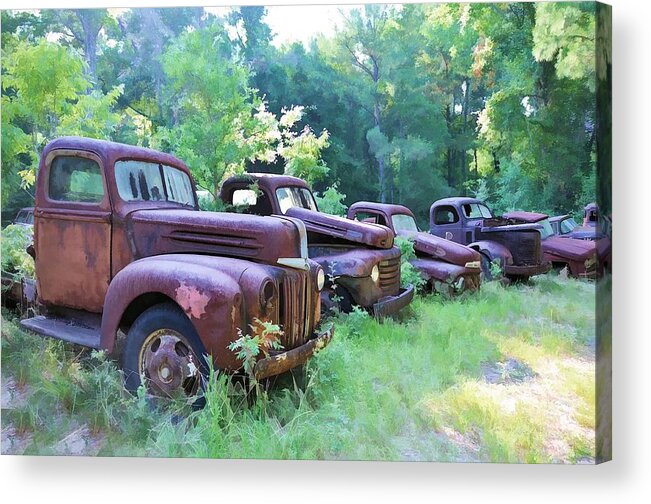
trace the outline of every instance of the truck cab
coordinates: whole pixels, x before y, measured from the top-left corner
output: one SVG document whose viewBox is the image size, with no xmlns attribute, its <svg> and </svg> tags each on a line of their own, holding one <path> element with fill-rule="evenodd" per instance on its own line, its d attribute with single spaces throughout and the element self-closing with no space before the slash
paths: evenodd
<svg viewBox="0 0 651 504">
<path fill-rule="evenodd" d="M 353 204 L 348 210 L 347 217 L 353 220 L 378 224 L 389 227 L 395 235 L 412 241 L 416 258 L 409 260 L 426 281 L 428 289 L 449 296 L 454 296 L 466 292 L 476 291 L 480 288 L 481 257 L 478 252 L 466 246 L 423 232 L 419 230 L 413 213 L 405 206 L 364 201 L 360 201 Z"/>
<path fill-rule="evenodd" d="M 400 283 L 400 250 L 393 246 L 394 233 L 385 226 L 357 222 L 320 212 L 308 183 L 299 178 L 282 175 L 251 173 L 232 177 L 223 182 L 219 196 L 227 204 L 256 215 L 276 215 L 300 219 L 307 229 L 308 255 L 325 270 L 328 277 L 321 298 L 325 310 L 337 304 L 344 311 L 350 311 L 355 304 L 370 311 L 380 318 L 397 312 L 412 301 L 413 295 L 413 285 L 401 290 Z"/>
<path fill-rule="evenodd" d="M 518 224 L 512 220 L 495 217 L 486 204 L 478 199 L 465 197 L 444 198 L 433 203 L 430 208 L 430 234 L 468 246 L 481 254 L 482 269 L 486 277 L 492 277 L 491 264 L 497 262 L 504 277 L 510 280 L 526 280 L 532 276 L 545 273 L 551 269 L 551 263 L 543 259 L 540 230 L 538 225 L 534 223 Z"/>
<path fill-rule="evenodd" d="M 208 363 L 203 356 L 209 355 L 216 370 L 231 373 L 242 372 L 243 363 L 230 347 L 238 338 L 265 323 L 278 325 L 280 351 L 261 348 L 254 370 L 256 380 L 282 373 L 307 361 L 314 351 L 328 344 L 333 331 L 315 332 L 320 313 L 319 292 L 325 282 L 322 267 L 308 259 L 305 225 L 292 217 L 263 217 L 199 211 L 194 180 L 185 164 L 171 155 L 144 148 L 78 137 L 64 137 L 47 144 L 40 159 L 34 213 L 34 250 L 38 299 L 41 315 L 21 321 L 24 326 L 38 333 L 89 347 L 103 349 L 120 360 L 128 389 L 134 390 L 142 383 L 152 395 L 195 394 L 207 374 Z"/>
</svg>

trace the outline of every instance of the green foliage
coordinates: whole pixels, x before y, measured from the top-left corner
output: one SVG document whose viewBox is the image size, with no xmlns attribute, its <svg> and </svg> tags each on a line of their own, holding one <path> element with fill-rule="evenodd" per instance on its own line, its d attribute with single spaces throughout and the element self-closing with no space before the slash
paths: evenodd
<svg viewBox="0 0 651 504">
<path fill-rule="evenodd" d="M 594 367 L 585 363 L 587 354 L 594 352 L 595 284 L 547 275 L 535 278 L 531 284 L 504 288 L 496 281 L 485 285 L 474 297 L 443 302 L 437 297 L 416 297 L 413 319 L 400 323 L 390 320 L 379 323 L 363 311 L 338 316 L 336 334 L 329 346 L 310 359 L 306 389 L 277 386 L 250 402 L 237 384 L 212 368 L 205 393 L 206 407 L 181 419 L 177 411 L 153 407 L 140 390 L 135 398 L 122 390 L 116 365 L 102 354 L 76 351 L 71 346 L 22 331 L 16 321 L 2 317 L 3 402 L 3 427 L 6 433 L 5 450 L 31 454 L 61 453 L 63 441 L 82 426 L 89 426 L 88 442 L 80 441 L 82 454 L 233 458 L 475 461 L 510 462 L 573 462 L 577 456 L 594 456 L 595 444 L 593 433 L 595 413 Z M 516 383 L 492 384 L 485 379 L 486 368 L 499 369 L 509 360 L 536 374 L 534 378 Z"/>
<path fill-rule="evenodd" d="M 314 195 L 319 211 L 333 215 L 345 217 L 348 207 L 343 202 L 346 197 L 346 195 L 338 191 L 338 184 L 336 181 L 321 194 L 315 193 Z"/>
<path fill-rule="evenodd" d="M 427 284 L 427 281 L 422 277 L 420 273 L 409 261 L 416 258 L 413 241 L 405 237 L 395 236 L 394 244 L 401 250 L 401 286 L 406 287 L 411 284 L 418 291 L 423 291 Z"/>
<path fill-rule="evenodd" d="M 3 272 L 14 273 L 20 276 L 34 278 L 34 259 L 26 252 L 26 248 L 32 243 L 32 229 L 25 226 L 15 225 L 9 225 L 2 230 L 0 239 L 1 253 L 1 268 Z"/>
<path fill-rule="evenodd" d="M 243 334 L 239 329 L 239 338 L 233 342 L 229 344 L 228 348 L 236 353 L 237 358 L 242 361 L 244 371 L 251 380 L 251 386 L 257 387 L 258 383 L 255 377 L 254 366 L 261 352 L 267 358 L 270 350 L 281 350 L 282 346 L 280 342 L 280 337 L 283 333 L 279 326 L 275 324 L 255 318 L 254 324 L 250 325 L 253 336 L 247 334 Z"/>
</svg>

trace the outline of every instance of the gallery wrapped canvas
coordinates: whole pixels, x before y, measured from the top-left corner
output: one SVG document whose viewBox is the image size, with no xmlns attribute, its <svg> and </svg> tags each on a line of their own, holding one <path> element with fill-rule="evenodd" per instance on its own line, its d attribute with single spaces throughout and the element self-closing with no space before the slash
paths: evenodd
<svg viewBox="0 0 651 504">
<path fill-rule="evenodd" d="M 2 454 L 217 458 L 595 464 L 611 459 L 612 251 L 611 8 L 595 2 L 334 5 L 2 10 Z"/>
</svg>

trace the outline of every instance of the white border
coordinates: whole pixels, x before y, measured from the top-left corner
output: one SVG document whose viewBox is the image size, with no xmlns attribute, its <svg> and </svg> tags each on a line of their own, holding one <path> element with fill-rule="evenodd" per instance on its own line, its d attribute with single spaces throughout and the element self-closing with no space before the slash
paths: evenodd
<svg viewBox="0 0 651 504">
<path fill-rule="evenodd" d="M 614 314 L 614 461 L 597 467 L 581 466 L 541 466 L 474 464 L 234 461 L 230 460 L 193 460 L 0 456 L 0 494 L 5 502 L 63 501 L 72 502 L 149 502 L 152 498 L 169 502 L 193 502 L 204 497 L 210 501 L 269 502 L 406 502 L 453 500 L 457 502 L 627 502 L 642 502 L 651 495 L 651 479 L 649 475 L 650 435 L 648 360 L 651 356 L 651 334 L 647 320 L 649 312 L 649 201 L 650 177 L 649 100 L 651 32 L 648 2 L 637 0 L 612 0 L 614 36 L 614 245 L 615 249 Z M 2 8 L 85 7 L 119 7 L 129 3 L 123 0 L 56 1 L 4 0 Z M 136 0 L 136 6 L 198 5 L 197 0 Z M 291 0 L 267 0 L 266 5 L 302 4 Z M 228 2 L 212 0 L 209 5 L 228 5 Z M 263 2 L 239 0 L 238 4 L 258 4 Z"/>
</svg>

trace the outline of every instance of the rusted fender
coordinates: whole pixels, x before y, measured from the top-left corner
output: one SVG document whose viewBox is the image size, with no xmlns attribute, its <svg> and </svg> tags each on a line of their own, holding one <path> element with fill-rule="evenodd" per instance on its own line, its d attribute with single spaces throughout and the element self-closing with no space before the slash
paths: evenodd
<svg viewBox="0 0 651 504">
<path fill-rule="evenodd" d="M 428 280 L 433 279 L 440 282 L 450 283 L 455 281 L 458 277 L 467 274 L 476 274 L 480 272 L 480 268 L 473 269 L 433 259 L 423 258 L 418 258 L 408 261 Z"/>
<path fill-rule="evenodd" d="M 426 233 L 420 232 L 413 235 L 414 243 L 414 251 L 426 254 L 455 265 L 462 266 L 470 262 L 480 261 L 481 258 L 478 252 L 468 247 L 437 236 Z"/>
<path fill-rule="evenodd" d="M 323 268 L 326 275 L 353 277 L 357 278 L 370 276 L 373 267 L 383 261 L 395 258 L 400 256 L 400 250 L 396 247 L 392 247 L 388 249 L 346 248 L 322 246 L 308 246 L 309 254 L 310 259 L 316 262 Z"/>
<path fill-rule="evenodd" d="M 512 264 L 513 260 L 512 255 L 508 248 L 498 243 L 485 240 L 470 243 L 468 246 L 469 247 L 483 254 L 487 254 L 490 260 L 499 259 L 502 265 Z"/>
<path fill-rule="evenodd" d="M 393 246 L 394 233 L 388 228 L 377 224 L 365 223 L 352 220 L 324 213 L 306 209 L 293 207 L 287 210 L 286 215 L 297 218 L 304 222 L 308 232 L 334 237 L 355 243 L 359 243 L 378 248 L 388 249 Z"/>
<path fill-rule="evenodd" d="M 237 335 L 237 329 L 242 327 L 244 318 L 243 295 L 237 279 L 250 263 L 231 258 L 230 263 L 240 263 L 240 267 L 228 274 L 220 270 L 220 263 L 225 258 L 189 255 L 165 255 L 146 258 L 133 262 L 118 273 L 111 283 L 105 300 L 101 328 L 101 348 L 112 351 L 123 314 L 132 303 L 145 294 L 161 294 L 177 303 L 185 312 L 195 327 L 207 353 L 211 354 L 217 367 L 226 370 L 238 370 L 242 365 L 227 347 Z"/>
</svg>

